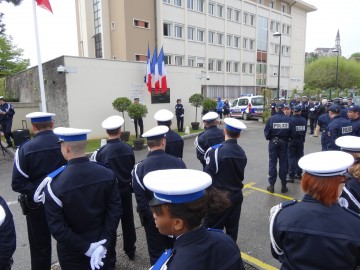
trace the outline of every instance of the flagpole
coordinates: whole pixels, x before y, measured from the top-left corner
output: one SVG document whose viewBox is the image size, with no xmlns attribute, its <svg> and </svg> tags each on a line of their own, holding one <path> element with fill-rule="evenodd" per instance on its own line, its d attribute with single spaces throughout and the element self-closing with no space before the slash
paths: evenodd
<svg viewBox="0 0 360 270">
<path fill-rule="evenodd" d="M 46 103 L 44 86 L 43 73 L 41 58 L 40 53 L 39 37 L 38 30 L 37 18 L 36 9 L 35 0 L 32 0 L 33 6 L 33 16 L 35 32 L 36 43 L 37 55 L 38 68 L 39 82 L 40 87 L 41 105 L 41 111 L 43 112 L 47 112 Z"/>
</svg>

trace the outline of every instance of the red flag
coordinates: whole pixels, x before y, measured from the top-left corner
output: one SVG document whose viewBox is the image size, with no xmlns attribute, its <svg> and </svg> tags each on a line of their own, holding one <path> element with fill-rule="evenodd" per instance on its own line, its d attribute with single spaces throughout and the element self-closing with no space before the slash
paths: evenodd
<svg viewBox="0 0 360 270">
<path fill-rule="evenodd" d="M 146 79 L 146 83 L 148 87 L 148 91 L 149 91 L 151 95 L 152 92 L 152 82 L 151 84 L 152 78 L 151 69 L 150 56 L 150 52 L 149 47 L 148 45 L 147 61 Z"/>
<path fill-rule="evenodd" d="M 39 6 L 51 12 L 52 13 L 53 13 L 49 0 L 35 0 L 38 6 Z"/>
<path fill-rule="evenodd" d="M 166 92 L 168 87 L 167 88 L 167 83 L 165 63 L 163 48 L 162 47 L 158 58 L 158 63 L 159 79 L 161 82 L 161 89 L 162 89 L 161 93 L 165 93 Z"/>
</svg>

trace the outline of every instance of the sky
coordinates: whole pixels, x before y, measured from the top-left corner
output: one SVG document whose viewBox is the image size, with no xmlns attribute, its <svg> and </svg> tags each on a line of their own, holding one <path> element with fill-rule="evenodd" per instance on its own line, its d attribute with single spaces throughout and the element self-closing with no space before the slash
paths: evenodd
<svg viewBox="0 0 360 270">
<path fill-rule="evenodd" d="M 335 39 L 338 29 L 340 32 L 342 55 L 348 58 L 355 52 L 360 52 L 360 33 L 359 29 L 360 21 L 360 0 L 302 0 L 316 7 L 318 11 L 308 13 L 306 39 L 306 51 L 311 52 L 320 47 L 325 47 L 330 48 L 335 46 Z M 50 0 L 53 12 L 53 14 L 46 10 L 41 8 L 36 8 L 37 13 L 41 55 L 41 61 L 45 62 L 60 56 L 65 55 L 75 56 L 78 55 L 75 11 L 75 0 Z M 0 12 L 4 13 L 4 22 L 6 25 L 6 34 L 13 36 L 13 43 L 24 50 L 24 58 L 29 58 L 31 62 L 31 66 L 37 65 L 36 46 L 33 18 L 32 5 L 31 0 L 24 0 L 20 6 L 15 7 L 11 4 L 3 2 L 0 6 Z"/>
</svg>

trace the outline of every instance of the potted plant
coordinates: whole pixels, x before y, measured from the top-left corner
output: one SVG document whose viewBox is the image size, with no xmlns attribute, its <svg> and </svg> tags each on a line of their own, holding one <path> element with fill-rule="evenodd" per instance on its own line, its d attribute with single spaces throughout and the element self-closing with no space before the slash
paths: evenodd
<svg viewBox="0 0 360 270">
<path fill-rule="evenodd" d="M 192 129 L 194 130 L 198 130 L 200 124 L 201 123 L 197 122 L 197 110 L 202 104 L 204 98 L 203 95 L 199 94 L 193 94 L 189 99 L 189 103 L 196 108 L 195 121 L 196 122 L 191 122 Z"/>
<path fill-rule="evenodd" d="M 210 98 L 204 98 L 202 105 L 203 109 L 203 115 L 211 111 L 216 111 L 217 103 L 216 101 Z"/>
<path fill-rule="evenodd" d="M 122 113 L 122 116 L 125 120 L 124 113 L 126 111 L 127 111 L 132 102 L 131 101 L 131 100 L 126 97 L 119 97 L 114 100 L 112 104 L 114 109 Z M 121 140 L 126 142 L 129 140 L 130 132 L 125 130 L 125 121 L 124 123 L 124 128 L 122 132 L 121 133 Z"/>
<path fill-rule="evenodd" d="M 143 118 L 147 115 L 148 111 L 147 106 L 139 103 L 132 103 L 128 108 L 127 112 L 128 112 L 129 117 L 133 119 Z M 144 145 L 145 140 L 141 138 L 135 138 L 133 141 L 134 146 L 134 150 L 142 150 Z"/>
</svg>

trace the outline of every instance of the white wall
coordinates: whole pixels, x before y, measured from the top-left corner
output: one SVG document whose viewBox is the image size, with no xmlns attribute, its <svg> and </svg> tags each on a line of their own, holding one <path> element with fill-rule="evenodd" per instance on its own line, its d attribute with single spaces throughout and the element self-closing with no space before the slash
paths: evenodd
<svg viewBox="0 0 360 270">
<path fill-rule="evenodd" d="M 143 82 L 146 70 L 146 64 L 142 63 L 116 61 L 100 59 L 77 58 L 73 57 L 65 57 L 65 66 L 73 68 L 76 72 L 66 74 L 66 84 L 70 127 L 79 128 L 87 128 L 93 131 L 88 138 L 101 138 L 106 137 L 104 130 L 101 127 L 101 122 L 109 116 L 120 113 L 114 110 L 111 103 L 118 97 L 129 97 L 132 101 L 134 96 L 140 96 L 140 102 L 146 105 L 148 109 L 148 114 L 144 120 L 144 131 L 148 130 L 156 125 L 153 115 L 158 109 L 167 109 L 173 112 L 176 104 L 176 99 L 181 98 L 185 111 L 184 126 L 188 125 L 195 120 L 195 108 L 190 105 L 188 101 L 190 96 L 195 93 L 201 93 L 201 83 L 205 83 L 203 79 L 197 79 L 201 73 L 201 69 L 188 67 L 170 66 L 166 66 L 168 85 L 170 92 L 170 103 L 156 104 L 151 104 L 151 97 L 144 82 Z M 126 112 L 125 114 L 125 121 L 126 129 L 135 134 L 134 126 Z M 176 119 L 174 116 L 172 128 L 176 130 Z M 198 115 L 197 120 L 201 122 L 200 109 Z"/>
</svg>

